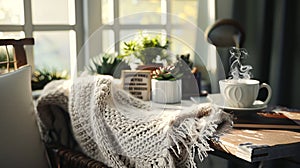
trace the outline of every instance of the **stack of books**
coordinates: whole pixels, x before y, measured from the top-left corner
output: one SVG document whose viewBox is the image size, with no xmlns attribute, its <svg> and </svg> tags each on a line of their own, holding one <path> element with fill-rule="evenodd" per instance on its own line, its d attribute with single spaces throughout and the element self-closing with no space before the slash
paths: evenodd
<svg viewBox="0 0 300 168">
<path fill-rule="evenodd" d="M 289 111 L 282 109 L 275 109 L 271 111 L 231 111 L 232 114 L 233 112 L 233 127 L 236 128 L 255 128 L 260 129 L 258 128 L 269 129 L 279 129 L 296 130 L 300 130 L 300 112 L 298 111 Z"/>
</svg>

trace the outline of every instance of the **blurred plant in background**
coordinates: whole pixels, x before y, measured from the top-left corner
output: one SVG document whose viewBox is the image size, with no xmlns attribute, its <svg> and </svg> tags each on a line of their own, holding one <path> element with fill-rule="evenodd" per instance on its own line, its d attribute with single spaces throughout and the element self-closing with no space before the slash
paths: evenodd
<svg viewBox="0 0 300 168">
<path fill-rule="evenodd" d="M 54 69 L 55 70 L 42 69 L 38 69 L 33 72 L 32 77 L 31 83 L 32 85 L 32 90 L 38 90 L 43 89 L 45 85 L 54 80 L 67 79 L 69 79 L 69 76 L 67 71 L 64 71 L 60 72 Z"/>
<path fill-rule="evenodd" d="M 88 72 L 92 74 L 97 74 L 110 75 L 115 77 L 116 78 L 120 78 L 121 72 L 121 70 L 128 69 L 130 69 L 129 65 L 124 61 L 123 60 L 122 58 L 118 57 L 117 53 L 103 53 L 91 59 L 89 64 L 87 67 Z"/>
<path fill-rule="evenodd" d="M 169 53 L 168 55 L 167 50 L 169 47 L 169 41 L 166 37 L 165 40 L 161 35 L 151 36 L 142 32 L 140 32 L 135 39 L 128 42 L 124 42 L 124 46 L 122 49 L 123 54 L 120 57 L 125 58 L 129 56 L 133 56 L 141 61 L 143 65 L 153 64 L 158 59 L 162 60 L 160 61 L 166 60 L 164 61 L 170 62 Z"/>
</svg>

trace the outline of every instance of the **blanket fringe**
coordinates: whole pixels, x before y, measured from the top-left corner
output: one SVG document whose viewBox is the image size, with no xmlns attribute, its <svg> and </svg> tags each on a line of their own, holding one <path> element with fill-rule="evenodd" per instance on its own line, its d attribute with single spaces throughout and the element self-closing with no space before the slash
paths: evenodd
<svg viewBox="0 0 300 168">
<path fill-rule="evenodd" d="M 213 150 L 209 145 L 208 141 L 215 133 L 218 126 L 216 123 L 220 112 L 217 112 L 212 109 L 212 116 L 207 116 L 200 118 L 187 118 L 178 126 L 172 127 L 168 134 L 169 139 L 171 143 L 170 149 L 178 159 L 182 161 L 181 163 L 187 167 L 191 167 L 196 168 L 197 166 L 194 159 L 198 154 L 198 160 L 202 161 L 208 156 L 207 152 Z"/>
</svg>

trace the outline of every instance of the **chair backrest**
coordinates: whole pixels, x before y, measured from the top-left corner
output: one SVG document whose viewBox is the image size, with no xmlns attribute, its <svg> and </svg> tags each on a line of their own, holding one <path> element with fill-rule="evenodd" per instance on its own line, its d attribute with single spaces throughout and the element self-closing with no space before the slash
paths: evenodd
<svg viewBox="0 0 300 168">
<path fill-rule="evenodd" d="M 0 141 L 0 167 L 36 167 L 43 168 L 48 167 L 48 162 L 44 145 L 43 145 L 36 120 L 31 91 L 31 69 L 30 65 L 26 65 L 14 71 L 0 75 L 0 132 L 1 136 Z"/>
<path fill-rule="evenodd" d="M 206 29 L 205 33 L 205 37 L 208 42 L 216 46 L 217 47 L 234 47 L 241 48 L 245 40 L 245 33 L 243 27 L 236 21 L 232 19 L 222 19 L 217 21 Z"/>
<path fill-rule="evenodd" d="M 16 69 L 22 66 L 27 64 L 27 60 L 26 53 L 24 47 L 24 45 L 33 45 L 34 43 L 34 38 L 25 38 L 23 39 L 18 39 L 20 40 L 12 39 L 0 39 L 0 46 L 5 46 L 6 48 L 6 60 L 4 61 L 0 61 L 0 65 L 4 65 L 3 64 L 7 65 L 6 68 L 7 72 L 9 72 L 10 68 L 10 66 L 13 62 L 14 66 L 14 69 Z M 9 53 L 7 47 L 8 46 L 13 46 L 14 55 L 13 56 L 13 60 L 10 60 L 9 57 Z"/>
</svg>

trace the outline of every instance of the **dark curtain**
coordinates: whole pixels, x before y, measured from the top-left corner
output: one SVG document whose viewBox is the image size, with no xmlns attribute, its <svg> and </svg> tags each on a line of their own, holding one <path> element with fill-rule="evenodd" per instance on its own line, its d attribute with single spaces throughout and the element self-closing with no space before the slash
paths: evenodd
<svg viewBox="0 0 300 168">
<path fill-rule="evenodd" d="M 254 77 L 262 82 L 265 82 L 271 85 L 273 92 L 270 104 L 273 105 L 277 105 L 300 109 L 300 9 L 300 0 L 226 0 L 233 6 L 226 8 L 231 11 L 230 15 L 224 13 L 224 5 L 218 5 L 217 6 L 217 19 L 232 17 L 234 19 L 240 22 L 244 28 L 246 33 L 246 39 L 243 47 L 247 49 L 249 56 L 246 61 L 246 64 L 250 64 L 254 68 L 252 72 Z M 265 94 L 263 91 L 260 95 L 261 100 L 265 97 Z M 226 3 L 222 1 L 222 4 Z"/>
</svg>

